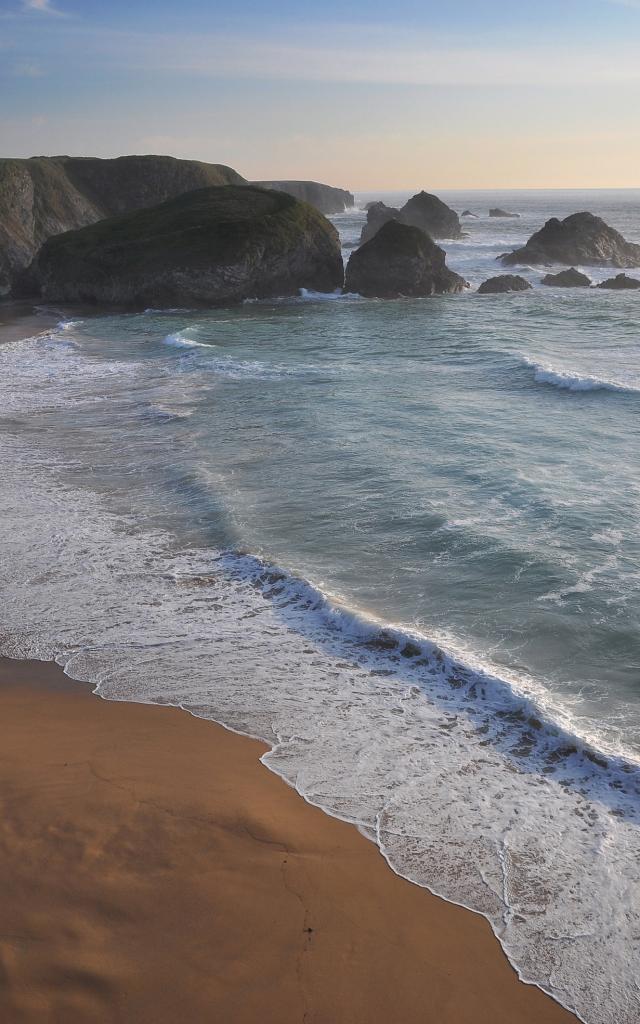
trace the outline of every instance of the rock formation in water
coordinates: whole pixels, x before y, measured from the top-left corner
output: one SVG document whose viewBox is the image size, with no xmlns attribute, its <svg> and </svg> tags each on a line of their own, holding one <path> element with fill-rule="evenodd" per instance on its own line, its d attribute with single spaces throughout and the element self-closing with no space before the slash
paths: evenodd
<svg viewBox="0 0 640 1024">
<path fill-rule="evenodd" d="M 353 194 L 346 190 L 312 181 L 284 181 L 257 181 L 251 183 L 258 187 L 272 189 L 285 192 L 313 206 L 325 215 L 340 213 L 354 206 L 355 200 Z"/>
<path fill-rule="evenodd" d="M 472 212 L 469 210 L 464 210 L 460 217 L 477 219 L 477 215 Z"/>
<path fill-rule="evenodd" d="M 351 255 L 346 270 L 345 291 L 357 293 L 367 297 L 392 298 L 403 296 L 423 297 L 438 294 L 461 292 L 466 285 L 464 280 L 446 266 L 446 254 L 425 232 L 415 227 L 390 220 L 367 242 Z"/>
<path fill-rule="evenodd" d="M 640 279 L 632 278 L 623 273 L 621 273 L 612 278 L 606 280 L 598 284 L 597 287 L 602 289 L 623 290 L 633 290 L 640 289 Z"/>
<path fill-rule="evenodd" d="M 241 176 L 226 166 L 160 156 L 132 156 L 113 159 L 61 157 L 22 159 L 0 159 L 0 297 L 9 295 L 16 280 L 33 259 L 43 243 L 56 234 L 95 223 L 104 218 L 155 205 L 185 192 L 203 187 L 245 183 Z"/>
<path fill-rule="evenodd" d="M 372 238 L 383 225 L 391 220 L 398 220 L 400 216 L 400 210 L 392 207 L 388 207 L 383 201 L 371 203 L 367 205 L 367 220 L 361 231 L 360 244 L 363 244 Z"/>
<path fill-rule="evenodd" d="M 562 271 L 556 274 L 548 274 L 541 280 L 543 285 L 566 288 L 589 287 L 592 283 L 589 277 L 572 267 L 568 270 Z"/>
<path fill-rule="evenodd" d="M 505 265 L 526 264 L 560 264 L 593 266 L 604 265 L 626 268 L 640 265 L 640 246 L 626 241 L 620 233 L 606 224 L 602 219 L 587 212 L 570 215 L 561 221 L 556 218 L 549 219 L 542 229 L 532 235 L 524 247 L 498 257 Z"/>
<path fill-rule="evenodd" d="M 463 237 L 458 215 L 440 199 L 436 196 L 423 191 L 409 199 L 400 212 L 400 222 L 422 229 L 433 238 L 440 239 L 459 239 Z"/>
<path fill-rule="evenodd" d="M 494 294 L 516 292 L 528 290 L 533 287 L 527 280 L 520 276 L 516 275 L 501 275 L 489 279 L 482 283 L 478 289 L 478 294 Z"/>
<path fill-rule="evenodd" d="M 500 208 L 493 208 L 489 210 L 489 217 L 494 218 L 503 218 L 516 219 L 520 218 L 520 214 L 512 212 L 506 211 Z"/>
<path fill-rule="evenodd" d="M 433 238 L 442 239 L 459 239 L 463 236 L 458 215 L 437 197 L 423 191 L 413 196 L 400 210 L 390 207 L 381 202 L 370 205 L 367 212 L 367 221 L 362 230 L 361 237 L 361 244 L 371 239 L 384 224 L 393 219 L 397 220 L 401 223 L 421 229 Z"/>
<path fill-rule="evenodd" d="M 221 186 L 189 192 L 155 207 L 100 221 L 89 227 L 50 238 L 42 248 L 29 273 L 35 288 L 44 300 L 141 307 L 208 306 L 239 302 L 245 299 L 297 294 L 301 287 L 329 292 L 343 285 L 343 268 L 337 231 L 318 211 L 286 194 L 247 186 Z"/>
</svg>

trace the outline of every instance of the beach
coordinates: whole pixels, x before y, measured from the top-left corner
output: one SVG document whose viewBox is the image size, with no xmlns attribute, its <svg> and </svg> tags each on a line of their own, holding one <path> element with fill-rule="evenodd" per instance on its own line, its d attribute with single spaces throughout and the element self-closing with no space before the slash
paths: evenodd
<svg viewBox="0 0 640 1024">
<path fill-rule="evenodd" d="M 576 1019 L 536 988 L 520 983 L 484 918 L 443 901 L 392 873 L 377 848 L 352 826 L 323 814 L 258 762 L 265 746 L 173 708 L 99 700 L 87 686 L 68 680 L 54 664 L 5 660 L 0 663 L 2 838 L 0 846 L 0 902 L 4 911 L 0 949 L 0 1018 L 8 1024 L 49 1024 L 214 1022 L 306 1022 L 310 1024 L 388 1022 L 450 1024 L 568 1024 Z"/>
</svg>

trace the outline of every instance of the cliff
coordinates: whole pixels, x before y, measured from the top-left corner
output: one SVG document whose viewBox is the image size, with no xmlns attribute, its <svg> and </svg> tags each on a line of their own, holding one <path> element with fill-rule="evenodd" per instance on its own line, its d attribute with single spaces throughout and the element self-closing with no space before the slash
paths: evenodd
<svg viewBox="0 0 640 1024">
<path fill-rule="evenodd" d="M 218 305 L 239 302 L 245 299 L 297 294 L 301 288 L 329 291 L 342 286 L 343 271 L 338 234 L 332 225 L 316 210 L 284 193 L 247 186 L 223 186 L 192 191 L 154 207 L 100 221 L 94 225 L 52 237 L 44 244 L 29 273 L 33 290 L 46 300 L 142 307 Z"/>
<path fill-rule="evenodd" d="M 282 191 L 310 204 L 326 215 L 344 212 L 348 208 L 354 207 L 354 195 L 349 191 L 312 181 L 259 181 L 251 183 L 259 187 Z"/>
<path fill-rule="evenodd" d="M 0 298 L 10 293 L 16 280 L 33 259 L 43 243 L 53 235 L 92 224 L 106 217 L 154 205 L 188 191 L 204 187 L 244 183 L 244 178 L 226 166 L 160 156 L 130 156 L 113 159 L 81 158 L 60 156 L 23 159 L 0 159 Z"/>
</svg>

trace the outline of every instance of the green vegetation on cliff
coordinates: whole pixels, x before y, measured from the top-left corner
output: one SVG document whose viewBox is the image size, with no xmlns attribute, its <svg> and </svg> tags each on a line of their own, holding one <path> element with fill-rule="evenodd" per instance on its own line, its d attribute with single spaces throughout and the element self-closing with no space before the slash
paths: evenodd
<svg viewBox="0 0 640 1024">
<path fill-rule="evenodd" d="M 253 297 L 295 294 L 301 287 L 328 291 L 341 286 L 343 273 L 337 231 L 318 211 L 286 194 L 245 186 L 227 186 L 191 191 L 155 207 L 101 221 L 93 225 L 48 239 L 32 269 L 32 279 L 43 298 L 52 300 L 109 303 L 123 305 L 189 305 L 226 303 Z"/>
</svg>

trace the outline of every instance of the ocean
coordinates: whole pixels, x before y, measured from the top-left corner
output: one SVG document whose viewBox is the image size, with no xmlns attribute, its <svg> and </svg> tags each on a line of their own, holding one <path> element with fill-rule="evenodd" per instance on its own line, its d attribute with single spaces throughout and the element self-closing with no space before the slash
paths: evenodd
<svg viewBox="0 0 640 1024">
<path fill-rule="evenodd" d="M 208 311 L 173 310 L 65 316 L 57 327 L 0 346 L 2 616 L 0 654 L 55 660 L 106 698 L 177 705 L 269 743 L 264 761 L 311 802 L 360 827 L 399 874 L 487 917 L 521 979 L 538 985 L 591 1024 L 638 1024 L 640 1003 L 640 293 L 542 287 L 543 268 L 523 268 L 535 288 L 527 293 L 386 301 L 316 294 Z M 443 243 L 450 267 L 474 285 L 502 270 L 495 257 L 521 244 L 550 217 L 588 209 L 640 243 L 640 190 L 438 193 L 455 209 L 476 211 L 463 240 Z M 402 204 L 411 194 L 359 193 L 355 209 L 334 217 L 347 257 L 359 236 L 368 199 Z M 489 219 L 493 205 L 520 213 L 519 220 Z M 618 271 L 584 268 L 595 282 Z"/>
</svg>

